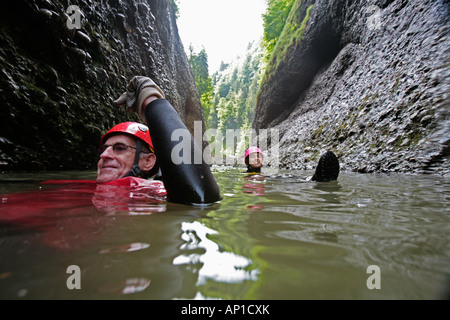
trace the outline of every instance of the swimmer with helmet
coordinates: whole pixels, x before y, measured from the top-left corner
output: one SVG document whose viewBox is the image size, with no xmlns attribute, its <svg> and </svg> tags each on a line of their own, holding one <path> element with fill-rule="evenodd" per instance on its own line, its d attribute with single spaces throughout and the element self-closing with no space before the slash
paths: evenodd
<svg viewBox="0 0 450 320">
<path fill-rule="evenodd" d="M 247 169 L 246 173 L 250 173 L 257 174 L 261 173 L 261 169 L 263 165 L 264 156 L 263 153 L 259 147 L 253 146 L 248 148 L 245 152 L 244 159 L 245 164 L 247 165 Z"/>
<path fill-rule="evenodd" d="M 208 165 L 203 161 L 199 163 L 185 163 L 175 164 L 171 157 L 173 148 L 182 146 L 183 150 L 189 150 L 194 154 L 201 151 L 177 112 L 165 97 L 163 92 L 149 77 L 135 76 L 129 83 L 126 91 L 113 103 L 117 106 L 124 107 L 129 111 L 137 113 L 143 123 L 129 122 L 121 123 L 113 127 L 101 138 L 99 150 L 100 156 L 97 167 L 97 183 L 109 183 L 116 180 L 131 177 L 142 179 L 153 177 L 160 172 L 162 181 L 167 192 L 167 201 L 182 204 L 213 204 L 221 199 L 220 191 Z M 181 141 L 172 141 L 171 136 L 175 130 L 184 130 L 190 137 Z"/>
<path fill-rule="evenodd" d="M 325 182 L 337 180 L 339 173 L 340 168 L 338 159 L 335 154 L 331 151 L 326 151 L 319 160 L 318 164 L 314 173 L 310 180 L 320 182 Z M 255 174 L 260 174 L 263 163 L 264 155 L 260 148 L 254 146 L 250 146 L 245 152 L 244 161 L 247 166 L 247 171 L 244 173 Z"/>
</svg>

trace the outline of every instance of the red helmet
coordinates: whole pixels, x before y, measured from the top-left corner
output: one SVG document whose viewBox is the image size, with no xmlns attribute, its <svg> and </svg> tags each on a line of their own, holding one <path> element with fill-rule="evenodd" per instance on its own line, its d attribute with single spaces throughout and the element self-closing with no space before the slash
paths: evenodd
<svg viewBox="0 0 450 320">
<path fill-rule="evenodd" d="M 102 146 L 109 137 L 114 134 L 119 133 L 123 133 L 128 134 L 140 139 L 148 145 L 150 149 L 150 151 L 154 152 L 153 144 L 150 136 L 149 129 L 146 125 L 140 123 L 134 122 L 124 122 L 117 125 L 110 129 L 107 133 L 103 135 L 100 141 L 100 146 Z"/>
<path fill-rule="evenodd" d="M 256 147 L 249 147 L 245 152 L 244 158 L 244 162 L 247 164 L 248 162 L 247 157 L 252 153 L 260 153 L 263 158 L 264 158 L 263 152 L 262 152 L 260 148 Z"/>
</svg>

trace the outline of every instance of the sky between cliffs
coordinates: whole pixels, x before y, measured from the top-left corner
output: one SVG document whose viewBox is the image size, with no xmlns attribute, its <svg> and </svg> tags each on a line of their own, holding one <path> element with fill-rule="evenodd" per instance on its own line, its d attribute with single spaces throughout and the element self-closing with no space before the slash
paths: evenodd
<svg viewBox="0 0 450 320">
<path fill-rule="evenodd" d="M 222 61 L 228 63 L 236 57 L 245 53 L 249 42 L 261 40 L 263 33 L 263 22 L 262 15 L 265 11 L 267 6 L 266 0 L 178 0 L 179 14 L 177 21 L 178 30 L 186 52 L 189 55 L 189 46 L 192 45 L 196 54 L 204 47 L 208 56 L 209 72 L 211 74 L 218 70 Z"/>
</svg>

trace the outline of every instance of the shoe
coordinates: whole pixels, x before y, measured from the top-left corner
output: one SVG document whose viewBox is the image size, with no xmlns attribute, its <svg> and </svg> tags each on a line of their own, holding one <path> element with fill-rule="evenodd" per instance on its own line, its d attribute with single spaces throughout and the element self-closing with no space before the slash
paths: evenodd
<svg viewBox="0 0 450 320">
<path fill-rule="evenodd" d="M 339 173 L 339 162 L 335 154 L 331 151 L 326 151 L 320 158 L 316 169 L 314 174 L 311 179 L 312 181 L 325 182 L 337 180 Z"/>
</svg>

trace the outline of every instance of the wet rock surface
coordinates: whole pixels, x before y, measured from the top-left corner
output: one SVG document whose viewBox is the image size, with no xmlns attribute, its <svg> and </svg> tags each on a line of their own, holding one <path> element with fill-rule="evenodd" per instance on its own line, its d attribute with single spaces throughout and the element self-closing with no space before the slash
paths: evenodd
<svg viewBox="0 0 450 320">
<path fill-rule="evenodd" d="M 92 169 L 96 166 L 98 142 L 104 132 L 118 122 L 134 120 L 139 121 L 136 115 L 114 107 L 112 103 L 124 90 L 133 75 L 148 75 L 163 89 L 167 98 L 177 110 L 189 128 L 193 130 L 195 120 L 203 121 L 201 106 L 189 64 L 179 37 L 171 1 L 136 1 L 126 0 L 83 1 L 78 11 L 67 10 L 72 3 L 68 1 L 49 1 L 7 0 L 0 3 L 0 105 L 0 170 L 45 170 Z M 81 13 L 78 21 L 76 13 Z"/>
<path fill-rule="evenodd" d="M 254 125 L 255 129 L 274 128 L 280 131 L 280 160 L 282 168 L 295 169 L 313 169 L 324 150 L 332 150 L 338 155 L 342 170 L 362 172 L 403 172 L 449 174 L 450 138 L 449 101 L 450 83 L 449 1 L 394 0 L 356 2 L 339 0 L 328 1 L 303 1 L 301 8 L 304 13 L 309 5 L 314 4 L 302 41 L 289 49 L 295 54 L 288 55 L 276 70 L 262 82 L 256 109 Z"/>
</svg>

